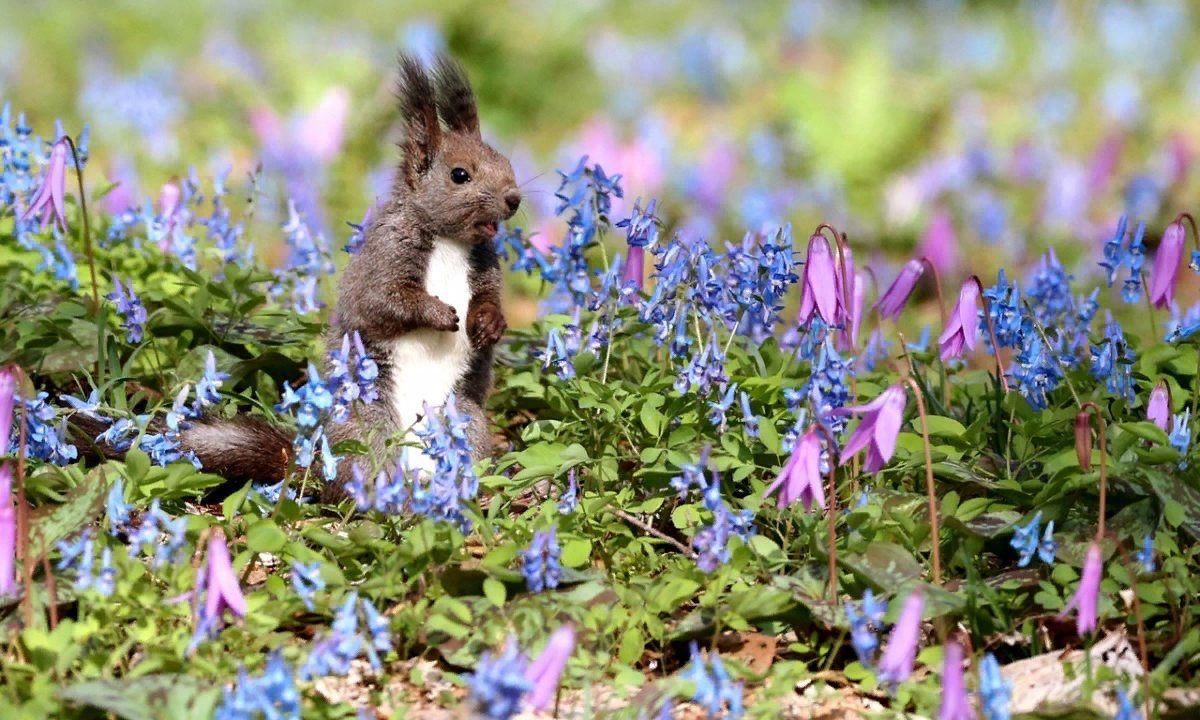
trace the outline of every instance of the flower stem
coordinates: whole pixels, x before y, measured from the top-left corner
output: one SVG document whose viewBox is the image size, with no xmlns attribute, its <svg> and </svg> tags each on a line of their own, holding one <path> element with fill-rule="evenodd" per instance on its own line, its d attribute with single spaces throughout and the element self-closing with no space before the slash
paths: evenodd
<svg viewBox="0 0 1200 720">
<path fill-rule="evenodd" d="M 1099 507 L 1098 513 L 1096 541 L 1101 542 L 1105 534 L 1106 513 L 1107 475 L 1107 458 L 1106 423 L 1100 408 L 1096 403 L 1089 401 L 1080 405 L 1080 412 L 1087 412 L 1096 419 L 1100 454 Z"/>
<path fill-rule="evenodd" d="M 25 482 L 25 461 L 27 450 L 28 407 L 23 397 L 18 402 L 20 413 L 18 428 L 18 449 L 16 461 L 17 469 L 16 473 L 17 509 L 16 515 L 18 544 L 17 552 L 21 562 L 23 586 L 21 597 L 21 605 L 25 618 L 26 627 L 33 627 L 32 582 L 33 562 L 30 551 L 30 537 L 29 514 Z M 10 368 L 16 377 L 16 385 L 23 390 L 25 383 L 25 374 L 19 366 L 14 365 Z"/>
<path fill-rule="evenodd" d="M 903 379 L 913 391 L 918 408 L 918 413 L 920 418 L 924 449 L 924 457 L 930 524 L 933 573 L 933 581 L 935 585 L 941 585 L 940 538 L 940 528 L 938 508 L 936 495 L 926 410 L 922 391 L 910 374 Z"/>
<path fill-rule="evenodd" d="M 97 327 L 97 352 L 95 376 L 97 385 L 102 384 L 102 371 L 104 367 L 104 325 L 99 298 L 99 282 L 90 230 L 90 220 L 83 180 L 83 168 L 75 143 L 69 135 L 64 135 L 60 140 L 65 141 L 70 149 L 76 173 L 82 221 L 81 232 L 90 274 L 92 278 L 92 307 Z"/>
<path fill-rule="evenodd" d="M 941 326 L 944 329 L 947 323 L 947 314 L 943 291 L 939 273 L 936 267 L 928 257 L 922 256 L 919 261 L 928 268 L 933 278 L 938 303 Z M 949 383 L 947 382 L 944 363 L 942 363 L 943 367 L 942 378 L 942 388 L 943 404 L 947 411 L 950 407 L 949 390 Z"/>
<path fill-rule="evenodd" d="M 837 599 L 836 525 L 837 517 L 837 495 L 836 472 L 837 465 L 836 450 L 836 439 L 829 428 L 819 422 L 812 425 L 824 435 L 828 444 L 829 460 L 827 509 L 828 525 L 828 565 L 830 601 L 836 605 Z"/>
</svg>

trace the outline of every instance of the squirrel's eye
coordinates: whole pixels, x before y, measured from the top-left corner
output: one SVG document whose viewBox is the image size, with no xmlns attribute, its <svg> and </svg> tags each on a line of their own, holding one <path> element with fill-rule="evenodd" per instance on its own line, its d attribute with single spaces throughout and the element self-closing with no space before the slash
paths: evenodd
<svg viewBox="0 0 1200 720">
<path fill-rule="evenodd" d="M 451 170 L 450 176 L 452 181 L 456 184 L 462 184 L 467 182 L 471 179 L 469 173 L 464 169 L 460 167 L 456 167 Z"/>
</svg>

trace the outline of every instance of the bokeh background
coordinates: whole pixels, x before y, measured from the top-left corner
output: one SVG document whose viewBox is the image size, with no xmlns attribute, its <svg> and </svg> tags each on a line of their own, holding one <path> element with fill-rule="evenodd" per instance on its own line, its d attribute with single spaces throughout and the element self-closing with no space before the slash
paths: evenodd
<svg viewBox="0 0 1200 720">
<path fill-rule="evenodd" d="M 563 230 L 553 217 L 556 168 L 571 168 L 582 153 L 622 176 L 628 201 L 656 197 L 668 228 L 732 241 L 790 223 L 800 235 L 821 220 L 838 224 L 879 270 L 915 251 L 929 253 L 945 274 L 962 270 L 964 256 L 981 275 L 1035 258 L 1051 243 L 1076 249 L 1063 259 L 1079 276 L 1098 271 L 1094 255 L 1122 212 L 1149 223 L 1148 243 L 1190 197 L 1200 101 L 1197 6 L 1180 2 L 1100 3 L 824 2 L 550 1 L 405 3 L 260 1 L 39 3 L 0 1 L 0 95 L 43 130 L 58 118 L 71 133 L 87 122 L 92 132 L 91 182 L 120 183 L 108 197 L 111 205 L 154 199 L 163 183 L 195 167 L 202 178 L 229 167 L 238 179 L 262 164 L 252 220 L 274 230 L 247 231 L 268 260 L 282 252 L 286 198 L 291 196 L 336 246 L 390 182 L 398 130 L 392 93 L 394 54 L 401 48 L 426 57 L 444 48 L 464 61 L 477 87 L 487 138 L 512 157 L 528 199 L 516 222 L 547 245 Z M 517 296 L 537 292 L 514 278 Z"/>
</svg>

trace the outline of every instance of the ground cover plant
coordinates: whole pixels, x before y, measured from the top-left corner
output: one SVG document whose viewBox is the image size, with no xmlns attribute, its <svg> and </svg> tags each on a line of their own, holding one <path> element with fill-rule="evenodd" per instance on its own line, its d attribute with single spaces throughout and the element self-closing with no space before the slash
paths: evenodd
<svg viewBox="0 0 1200 720">
<path fill-rule="evenodd" d="M 547 190 L 496 237 L 514 303 L 529 314 L 498 346 L 497 384 L 490 405 L 498 453 L 472 465 L 454 405 L 432 410 L 420 433 L 433 473 L 398 464 L 357 475 L 340 501 L 321 494 L 340 463 L 366 466 L 365 445 L 329 442 L 325 429 L 378 397 L 376 363 L 352 335 L 329 357 L 322 350 L 336 268 L 358 249 L 365 221 L 327 222 L 329 166 L 296 161 L 339 152 L 344 120 L 336 94 L 311 121 L 263 132 L 265 164 L 178 171 L 143 200 L 99 167 L 104 133 L 29 115 L 10 102 L 0 116 L 0 693 L 13 717 L 517 717 L 825 717 L 870 715 L 997 719 L 1037 713 L 1089 717 L 1189 716 L 1200 645 L 1195 623 L 1200 497 L 1193 438 L 1200 374 L 1195 276 L 1200 260 L 1186 145 L 1170 134 L 1160 147 L 1170 170 L 1118 183 L 1117 159 L 1129 128 L 1118 124 L 1084 163 L 1015 142 L 1010 166 L 988 161 L 986 147 L 926 158 L 900 169 L 888 197 L 899 210 L 852 218 L 845 208 L 879 192 L 852 187 L 841 196 L 784 158 L 787 144 L 764 129 L 751 134 L 762 151 L 740 175 L 700 152 L 661 162 L 692 180 L 654 183 L 645 135 L 620 148 L 594 132 L 541 181 Z M 204 414 L 255 414 L 296 431 L 296 461 L 284 482 L 229 483 L 179 448 L 178 431 Z M 922 203 L 921 231 L 887 242 L 907 201 Z M 719 65 L 693 77 L 698 49 L 680 70 L 693 83 L 723 78 Z M 770 194 L 764 188 L 795 173 L 806 192 Z"/>
</svg>

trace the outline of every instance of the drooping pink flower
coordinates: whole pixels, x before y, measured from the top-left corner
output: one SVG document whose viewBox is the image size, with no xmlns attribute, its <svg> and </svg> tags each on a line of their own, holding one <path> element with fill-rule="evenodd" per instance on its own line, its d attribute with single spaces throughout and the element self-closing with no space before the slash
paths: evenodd
<svg viewBox="0 0 1200 720">
<path fill-rule="evenodd" d="M 1172 416 L 1171 400 L 1169 389 L 1166 383 L 1159 381 L 1152 390 L 1147 405 L 1147 418 L 1165 432 L 1168 431 Z M 3 399 L 2 392 L 0 392 L 0 403 Z"/>
<path fill-rule="evenodd" d="M 12 493 L 12 472 L 8 462 L 0 462 L 0 597 L 16 595 L 18 589 L 15 572 L 16 548 L 16 516 Z"/>
<path fill-rule="evenodd" d="M 238 617 L 245 617 L 247 610 L 246 601 L 240 586 L 223 533 L 220 529 L 214 529 L 209 539 L 205 569 L 205 585 L 206 591 L 205 604 L 201 614 L 202 622 L 217 623 L 226 609 Z"/>
<path fill-rule="evenodd" d="M 951 214 L 945 208 L 939 208 L 934 211 L 918 246 L 917 252 L 927 258 L 934 267 L 941 273 L 948 272 L 954 269 L 958 263 L 958 245 Z"/>
<path fill-rule="evenodd" d="M 628 256 L 626 264 L 623 270 L 622 283 L 627 286 L 633 286 L 640 292 L 643 287 L 644 281 L 644 260 L 645 246 L 630 245 L 628 249 Z"/>
<path fill-rule="evenodd" d="M 906 392 L 903 385 L 895 384 L 883 391 L 876 399 L 865 405 L 855 406 L 834 410 L 838 413 L 861 413 L 861 420 L 842 450 L 840 464 L 845 465 L 851 457 L 865 448 L 867 449 L 864 471 L 869 473 L 878 472 L 894 453 L 898 434 L 902 424 L 906 400 Z"/>
<path fill-rule="evenodd" d="M 316 107 L 301 119 L 296 132 L 297 140 L 301 149 L 323 164 L 330 162 L 341 149 L 350 105 L 350 93 L 345 87 L 335 86 L 326 90 Z"/>
<path fill-rule="evenodd" d="M 925 263 L 918 259 L 910 259 L 901 270 L 893 282 L 874 305 L 876 310 L 882 318 L 897 319 L 904 309 L 924 271 Z"/>
<path fill-rule="evenodd" d="M 1186 234 L 1183 224 L 1177 220 L 1166 227 L 1155 257 L 1149 287 L 1149 297 L 1154 306 L 1160 308 L 1168 307 L 1173 301 L 1176 282 L 1186 243 Z"/>
<path fill-rule="evenodd" d="M 40 214 L 40 225 L 43 230 L 52 219 L 64 233 L 67 229 L 67 220 L 65 212 L 66 177 L 69 149 L 66 139 L 61 139 L 52 146 L 49 163 L 42 184 L 38 189 L 31 203 L 22 216 L 22 220 Z"/>
<path fill-rule="evenodd" d="M 14 372 L 9 368 L 0 368 L 0 457 L 9 454 L 10 432 L 12 424 L 16 380 Z"/>
<path fill-rule="evenodd" d="M 943 331 L 939 338 L 940 355 L 943 362 L 962 357 L 964 349 L 975 350 L 978 326 L 977 304 L 979 299 L 979 289 L 977 281 L 972 276 L 961 287 L 958 301 L 948 317 Z"/>
<path fill-rule="evenodd" d="M 1093 542 L 1089 546 L 1086 554 L 1079 586 L 1059 617 L 1064 616 L 1073 609 L 1077 612 L 1076 621 L 1077 633 L 1082 636 L 1095 630 L 1097 626 L 1097 613 L 1100 585 L 1103 574 L 1103 556 L 1099 544 Z"/>
<path fill-rule="evenodd" d="M 814 315 L 819 315 L 828 326 L 839 325 L 845 315 L 844 311 L 837 265 L 828 241 L 823 234 L 817 233 L 810 237 L 807 253 L 807 259 L 803 270 L 801 303 L 798 315 L 798 324 L 807 325 Z"/>
<path fill-rule="evenodd" d="M 892 629 L 878 667 L 878 676 L 881 682 L 887 684 L 897 684 L 906 680 L 912 673 L 920 637 L 920 626 L 924 605 L 924 598 L 921 590 L 916 590 L 906 598 L 896 625 Z"/>
<path fill-rule="evenodd" d="M 826 504 L 820 468 L 820 460 L 822 451 L 820 433 L 814 428 L 810 428 L 796 443 L 794 450 L 777 478 L 764 492 L 764 497 L 778 490 L 777 504 L 780 509 L 798 501 L 802 502 L 806 511 L 811 511 L 814 504 L 823 509 Z"/>
<path fill-rule="evenodd" d="M 860 293 L 863 288 L 855 268 L 853 253 L 847 245 L 843 250 L 843 256 L 841 265 L 835 264 L 837 272 L 835 276 L 838 295 L 843 311 L 840 329 L 837 336 L 840 348 L 847 351 L 853 351 L 862 307 L 861 296 L 856 309 L 855 296 Z"/>
<path fill-rule="evenodd" d="M 158 215 L 166 225 L 159 242 L 159 249 L 165 252 L 169 250 L 171 246 L 172 232 L 176 223 L 176 219 L 183 191 L 177 181 L 170 180 L 161 187 L 158 203 Z"/>
<path fill-rule="evenodd" d="M 943 649 L 944 660 L 942 680 L 942 699 L 937 720 L 970 720 L 974 717 L 965 686 L 963 664 L 963 647 L 957 642 L 949 639 Z"/>
<path fill-rule="evenodd" d="M 560 679 L 575 646 L 575 632 L 572 626 L 564 625 L 553 633 L 542 652 L 529 664 L 525 672 L 525 677 L 532 685 L 525 697 L 524 701 L 527 708 L 534 711 L 540 711 L 550 707 L 553 702 Z"/>
</svg>

